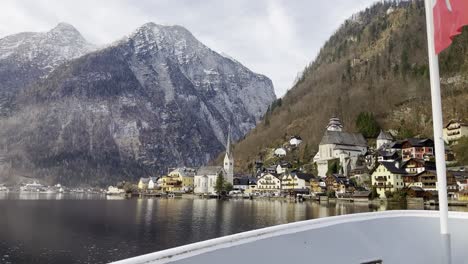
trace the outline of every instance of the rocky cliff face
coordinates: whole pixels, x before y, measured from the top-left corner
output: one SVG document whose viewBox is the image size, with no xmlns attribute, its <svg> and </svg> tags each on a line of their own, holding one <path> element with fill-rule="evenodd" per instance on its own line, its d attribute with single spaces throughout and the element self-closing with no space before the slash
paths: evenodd
<svg viewBox="0 0 468 264">
<path fill-rule="evenodd" d="M 156 173 L 164 173 L 168 167 L 180 165 L 195 166 L 205 163 L 223 151 L 229 124 L 234 138 L 239 139 L 255 126 L 275 98 L 271 81 L 266 77 L 252 72 L 234 60 L 222 56 L 200 43 L 190 32 L 179 26 L 163 26 L 150 23 L 141 27 L 127 37 L 105 48 L 68 62 L 16 96 L 14 111 L 0 121 L 0 144 L 4 147 L 3 155 L 9 168 L 3 176 L 22 175 L 73 184 L 105 184 L 124 179 L 130 180 Z"/>
</svg>

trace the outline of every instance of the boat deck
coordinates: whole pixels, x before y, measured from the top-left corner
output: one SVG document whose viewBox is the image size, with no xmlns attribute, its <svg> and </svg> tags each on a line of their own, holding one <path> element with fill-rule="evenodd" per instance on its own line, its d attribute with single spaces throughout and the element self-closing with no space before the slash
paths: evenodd
<svg viewBox="0 0 468 264">
<path fill-rule="evenodd" d="M 416 264 L 439 263 L 444 263 L 444 241 L 439 233 L 438 211 L 406 211 L 390 211 L 337 216 L 317 219 L 270 227 L 196 243 L 116 262 L 117 264 L 170 263 L 184 264 L 193 263 L 211 263 L 236 264 L 240 262 L 247 263 L 258 263 L 281 264 L 297 261 L 311 263 L 344 263 L 348 264 L 375 263 L 395 264 L 408 263 Z M 452 263 L 468 263 L 468 213 L 450 212 L 449 217 L 449 230 L 451 234 Z"/>
</svg>

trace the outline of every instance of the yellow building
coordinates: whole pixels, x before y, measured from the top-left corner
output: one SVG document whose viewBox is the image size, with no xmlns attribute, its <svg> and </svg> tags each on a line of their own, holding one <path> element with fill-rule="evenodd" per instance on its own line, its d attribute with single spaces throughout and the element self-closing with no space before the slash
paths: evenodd
<svg viewBox="0 0 468 264">
<path fill-rule="evenodd" d="M 193 191 L 194 186 L 194 182 L 195 170 L 190 168 L 176 168 L 169 172 L 167 176 L 163 176 L 161 180 L 161 187 L 162 191 L 167 192 L 189 192 Z"/>
<path fill-rule="evenodd" d="M 380 198 L 386 198 L 385 193 L 386 191 L 395 192 L 395 191 L 403 188 L 404 186 L 403 176 L 406 174 L 406 171 L 400 167 L 400 162 L 379 162 L 379 164 L 373 173 L 371 179 L 372 183 L 372 187 L 375 187 Z"/>
<path fill-rule="evenodd" d="M 138 189 L 141 191 L 146 190 L 148 187 L 148 185 L 150 178 L 140 178 L 139 182 L 138 183 Z"/>
</svg>

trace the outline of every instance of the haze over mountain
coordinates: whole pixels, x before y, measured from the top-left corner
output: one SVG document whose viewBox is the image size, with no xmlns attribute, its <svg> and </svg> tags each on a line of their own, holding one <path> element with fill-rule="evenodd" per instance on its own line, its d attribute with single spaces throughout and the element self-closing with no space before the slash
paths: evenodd
<svg viewBox="0 0 468 264">
<path fill-rule="evenodd" d="M 432 137 L 432 121 L 424 5 L 424 1 L 406 1 L 380 2 L 348 19 L 325 44 L 316 58 L 306 69 L 295 85 L 284 97 L 273 104 L 261 123 L 235 146 L 234 152 L 239 168 L 244 171 L 252 171 L 254 161 L 264 156 L 270 150 L 281 145 L 294 135 L 300 135 L 304 141 L 294 162 L 311 165 L 313 156 L 318 148 L 318 144 L 330 117 L 337 116 L 342 120 L 346 131 L 355 131 L 356 117 L 362 112 L 371 112 L 376 116 L 381 127 L 394 130 L 398 137 L 424 136 Z M 468 118 L 468 88 L 468 35 L 466 27 L 464 33 L 456 38 L 452 46 L 440 55 L 441 82 L 442 86 L 444 119 L 457 118 Z"/>
<path fill-rule="evenodd" d="M 134 180 L 138 177 L 164 173 L 168 167 L 181 165 L 192 166 L 202 165 L 224 150 L 229 123 L 233 139 L 239 139 L 257 124 L 275 97 L 272 84 L 267 77 L 254 73 L 236 61 L 218 54 L 201 43 L 185 28 L 178 26 L 163 26 L 148 22 L 128 36 L 104 48 L 65 62 L 53 71 L 44 71 L 37 82 L 22 80 L 15 84 L 20 91 L 15 97 L 7 115 L 0 120 L 0 146 L 3 163 L 2 177 L 14 180 L 20 175 L 69 184 L 103 184 L 114 183 L 119 180 Z M 5 48 L 0 48 L 0 58 L 6 57 Z M 41 62 L 36 65 L 43 65 L 52 63 Z"/>
</svg>

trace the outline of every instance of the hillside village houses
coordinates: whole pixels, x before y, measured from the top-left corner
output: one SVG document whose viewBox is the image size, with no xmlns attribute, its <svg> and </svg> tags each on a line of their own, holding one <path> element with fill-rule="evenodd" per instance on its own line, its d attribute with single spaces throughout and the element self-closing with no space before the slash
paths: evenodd
<svg viewBox="0 0 468 264">
<path fill-rule="evenodd" d="M 348 176 L 350 170 L 355 168 L 359 157 L 365 155 L 367 151 L 367 142 L 361 133 L 357 133 L 343 132 L 343 126 L 338 118 L 334 117 L 330 119 L 325 132 L 319 145 L 319 150 L 314 157 L 314 161 L 317 165 L 318 172 L 318 176 L 326 178 L 329 165 L 329 162 L 338 159 L 343 175 Z"/>
<path fill-rule="evenodd" d="M 444 141 L 448 144 L 456 144 L 459 139 L 464 136 L 468 136 L 468 123 L 467 123 L 460 120 L 451 119 L 445 126 L 443 130 L 443 135 Z"/>
<path fill-rule="evenodd" d="M 183 167 L 170 170 L 169 174 L 160 178 L 153 177 L 141 178 L 138 184 L 139 190 L 160 190 L 164 192 L 192 192 L 196 194 L 216 194 L 215 186 L 218 176 L 222 175 L 225 181 L 232 184 L 235 192 L 250 195 L 278 196 L 305 193 L 311 193 L 317 195 L 328 195 L 332 193 L 339 197 L 357 197 L 364 200 L 373 188 L 380 198 L 386 199 L 389 193 L 393 193 L 408 187 L 421 198 L 427 191 L 435 196 L 438 189 L 437 176 L 434 159 L 434 142 L 430 139 L 410 138 L 402 140 L 395 140 L 389 132 L 381 131 L 376 139 L 376 149 L 368 148 L 366 139 L 359 133 L 352 133 L 343 131 L 343 126 L 338 118 L 334 117 L 330 119 L 313 160 L 316 165 L 317 175 L 304 173 L 302 165 L 298 167 L 292 165 L 295 161 L 287 158 L 288 152 L 299 151 L 299 146 L 302 142 L 302 138 L 298 136 L 290 137 L 286 143 L 272 151 L 274 155 L 273 164 L 262 160 L 255 160 L 254 176 L 239 174 L 234 177 L 234 158 L 231 150 L 230 133 L 227 138 L 226 151 L 222 166 L 203 166 L 197 169 Z M 461 171 L 449 171 L 447 175 L 447 189 L 450 197 L 464 197 L 465 191 L 468 187 L 468 174 Z M 338 162 L 340 170 L 337 174 L 328 172 L 331 162 Z M 463 127 L 463 123 L 458 122 L 455 129 Z M 453 120 L 446 127 L 454 126 Z"/>
</svg>

